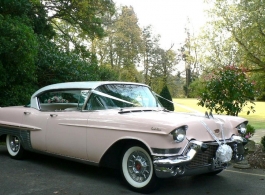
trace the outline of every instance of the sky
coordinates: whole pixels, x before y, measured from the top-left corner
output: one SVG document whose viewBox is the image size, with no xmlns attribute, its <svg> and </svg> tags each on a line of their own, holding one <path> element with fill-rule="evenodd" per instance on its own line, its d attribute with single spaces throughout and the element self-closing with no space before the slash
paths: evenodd
<svg viewBox="0 0 265 195">
<path fill-rule="evenodd" d="M 161 34 L 160 46 L 165 49 L 169 49 L 172 44 L 174 44 L 174 49 L 178 49 L 182 43 L 184 43 L 186 36 L 184 30 L 188 23 L 188 17 L 191 25 L 190 29 L 191 33 L 197 34 L 200 28 L 204 25 L 206 21 L 206 17 L 204 11 L 206 7 L 202 0 L 113 0 L 118 6 L 121 5 L 132 6 L 138 18 L 140 28 L 144 26 L 151 25 L 153 30 L 154 34 Z"/>
</svg>

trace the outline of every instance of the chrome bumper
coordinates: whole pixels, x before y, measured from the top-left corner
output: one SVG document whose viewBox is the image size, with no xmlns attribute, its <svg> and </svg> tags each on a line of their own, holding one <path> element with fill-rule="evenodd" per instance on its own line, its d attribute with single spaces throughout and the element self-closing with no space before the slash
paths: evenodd
<svg viewBox="0 0 265 195">
<path fill-rule="evenodd" d="M 199 167 L 187 168 L 186 164 L 187 165 L 193 161 L 195 157 L 199 152 L 203 152 L 208 149 L 208 145 L 202 142 L 193 140 L 188 145 L 182 155 L 170 157 L 161 157 L 155 156 L 153 162 L 156 175 L 160 178 L 166 178 L 176 176 L 192 175 L 205 173 L 220 170 L 226 168 L 228 164 L 219 162 L 213 157 L 208 163 L 203 165 Z M 233 155 L 232 160 L 237 162 L 243 160 L 243 151 L 242 138 L 239 136 L 233 136 L 230 140 L 230 145 L 233 151 Z"/>
</svg>

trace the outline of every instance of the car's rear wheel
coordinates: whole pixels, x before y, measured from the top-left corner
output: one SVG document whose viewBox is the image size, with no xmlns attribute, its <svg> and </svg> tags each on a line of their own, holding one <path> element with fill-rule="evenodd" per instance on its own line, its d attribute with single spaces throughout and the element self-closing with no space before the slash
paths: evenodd
<svg viewBox="0 0 265 195">
<path fill-rule="evenodd" d="M 12 135 L 7 135 L 6 138 L 6 144 L 8 152 L 11 157 L 11 158 L 18 159 L 22 159 L 24 155 L 25 152 L 23 146 L 22 148 L 21 142 L 19 138 L 19 137 Z"/>
<path fill-rule="evenodd" d="M 145 193 L 149 193 L 157 189 L 158 187 L 158 179 L 155 174 L 154 171 L 152 160 L 150 155 L 145 148 L 145 147 L 138 145 L 130 145 L 125 148 L 122 157 L 121 166 L 122 174 L 124 178 L 124 179 L 131 189 L 137 192 Z"/>
</svg>

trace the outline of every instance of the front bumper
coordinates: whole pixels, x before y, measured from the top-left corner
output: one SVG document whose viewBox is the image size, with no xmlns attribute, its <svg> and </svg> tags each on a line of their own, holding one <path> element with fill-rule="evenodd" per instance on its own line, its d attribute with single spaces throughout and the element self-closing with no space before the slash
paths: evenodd
<svg viewBox="0 0 265 195">
<path fill-rule="evenodd" d="M 156 175 L 160 178 L 166 178 L 176 176 L 180 176 L 193 175 L 216 171 L 224 169 L 228 166 L 228 163 L 223 163 L 218 161 L 216 157 L 215 158 L 216 151 L 219 145 L 215 142 L 203 142 L 192 140 L 187 146 L 182 155 L 175 156 L 171 157 L 163 157 L 155 156 L 153 162 Z M 230 140 L 226 140 L 226 144 L 232 148 L 233 153 L 232 157 L 232 161 L 238 162 L 244 159 L 243 155 L 244 151 L 242 142 L 244 142 L 240 136 L 233 136 Z"/>
</svg>

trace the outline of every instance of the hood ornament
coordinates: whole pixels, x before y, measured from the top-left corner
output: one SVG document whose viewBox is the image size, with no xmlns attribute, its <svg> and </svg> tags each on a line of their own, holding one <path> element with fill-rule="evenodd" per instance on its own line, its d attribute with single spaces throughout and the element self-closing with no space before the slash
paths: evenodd
<svg viewBox="0 0 265 195">
<path fill-rule="evenodd" d="M 214 119 L 212 112 L 210 110 L 209 114 L 208 114 L 207 110 L 205 113 L 205 117 L 209 119 Z"/>
<path fill-rule="evenodd" d="M 209 119 L 209 116 L 207 110 L 205 113 L 205 117 Z"/>
</svg>

